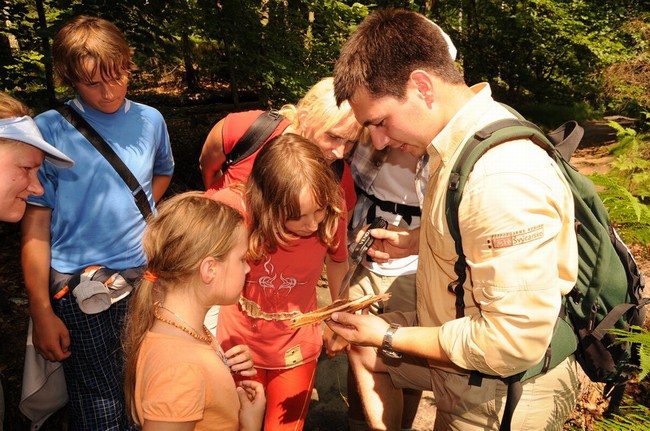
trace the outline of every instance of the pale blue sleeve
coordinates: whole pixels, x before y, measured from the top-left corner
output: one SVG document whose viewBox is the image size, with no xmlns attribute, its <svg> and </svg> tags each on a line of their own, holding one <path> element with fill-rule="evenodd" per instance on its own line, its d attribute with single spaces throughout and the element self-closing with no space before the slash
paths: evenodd
<svg viewBox="0 0 650 431">
<path fill-rule="evenodd" d="M 157 136 L 155 162 L 154 161 L 153 174 L 155 176 L 162 175 L 167 176 L 173 174 L 175 165 L 168 131 L 165 121 L 161 114 L 156 111 L 160 117 L 159 119 Z"/>
</svg>

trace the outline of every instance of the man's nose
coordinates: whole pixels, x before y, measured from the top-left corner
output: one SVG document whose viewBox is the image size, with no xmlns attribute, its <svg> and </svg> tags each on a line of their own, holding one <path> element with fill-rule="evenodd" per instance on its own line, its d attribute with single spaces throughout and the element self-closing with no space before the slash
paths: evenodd
<svg viewBox="0 0 650 431">
<path fill-rule="evenodd" d="M 389 145 L 390 139 L 385 133 L 378 128 L 373 126 L 369 126 L 369 131 L 372 143 L 374 147 L 378 150 L 382 150 Z"/>
</svg>

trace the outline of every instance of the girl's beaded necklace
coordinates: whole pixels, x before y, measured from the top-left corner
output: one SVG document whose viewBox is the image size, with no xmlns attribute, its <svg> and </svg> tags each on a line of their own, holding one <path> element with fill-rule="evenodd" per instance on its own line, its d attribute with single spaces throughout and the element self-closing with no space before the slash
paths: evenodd
<svg viewBox="0 0 650 431">
<path fill-rule="evenodd" d="M 203 331 L 205 336 L 201 335 L 178 315 L 171 310 L 165 307 L 161 303 L 157 303 L 154 308 L 154 317 L 158 320 L 177 328 L 188 334 L 194 338 L 211 346 L 215 351 L 225 365 L 230 368 L 228 364 L 227 359 L 220 346 L 215 340 L 208 328 L 203 324 Z M 181 321 L 181 322 L 187 326 L 183 326 L 172 320 L 166 319 L 160 315 L 158 311 L 159 309 L 163 309 L 171 314 Z"/>
<path fill-rule="evenodd" d="M 211 333 L 208 328 L 204 324 L 203 329 L 205 336 L 200 335 L 200 334 L 179 316 L 174 312 L 166 308 L 162 304 L 158 303 L 154 309 L 154 317 L 160 321 L 175 327 L 179 329 L 188 334 L 194 338 L 200 341 L 211 345 L 213 341 L 213 337 Z M 184 326 L 172 320 L 166 319 L 159 314 L 159 309 L 165 310 L 177 318 L 181 322 L 187 326 Z"/>
</svg>

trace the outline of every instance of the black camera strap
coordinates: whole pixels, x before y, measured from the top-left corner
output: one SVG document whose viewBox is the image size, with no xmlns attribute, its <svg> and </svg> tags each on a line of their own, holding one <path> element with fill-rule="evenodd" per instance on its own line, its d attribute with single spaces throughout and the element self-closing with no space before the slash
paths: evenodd
<svg viewBox="0 0 650 431">
<path fill-rule="evenodd" d="M 115 152 L 96 131 L 84 118 L 68 105 L 64 104 L 55 109 L 86 138 L 111 165 L 131 190 L 135 203 L 146 221 L 152 210 L 145 192 L 137 179 Z"/>
</svg>

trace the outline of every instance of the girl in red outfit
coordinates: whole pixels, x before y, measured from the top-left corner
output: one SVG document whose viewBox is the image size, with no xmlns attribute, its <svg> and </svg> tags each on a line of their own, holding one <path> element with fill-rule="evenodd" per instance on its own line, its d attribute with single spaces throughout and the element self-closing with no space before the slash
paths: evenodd
<svg viewBox="0 0 650 431">
<path fill-rule="evenodd" d="M 366 139 L 367 130 L 357 122 L 347 101 L 337 105 L 334 95 L 333 79 L 329 77 L 321 80 L 311 88 L 296 105 L 290 104 L 284 105 L 278 112 L 285 117 L 277 126 L 264 145 L 275 137 L 291 133 L 300 135 L 315 143 L 321 150 L 330 168 L 335 172 L 344 196 L 343 210 L 350 216 L 357 199 L 350 167 L 345 159 L 359 142 Z M 246 158 L 232 165 L 222 174 L 221 169 L 226 159 L 226 155 L 231 153 L 262 111 L 244 111 L 230 114 L 218 122 L 211 130 L 204 144 L 199 161 L 204 183 L 209 194 L 235 183 L 247 181 L 255 159 L 259 153 L 259 149 Z M 212 332 L 216 330 L 219 308 L 214 306 L 207 314 L 206 325 Z"/>
<path fill-rule="evenodd" d="M 298 135 L 285 134 L 271 140 L 258 154 L 246 185 L 226 188 L 211 195 L 213 199 L 225 202 L 243 212 L 250 229 L 250 270 L 238 305 L 221 307 L 217 335 L 224 348 L 243 343 L 248 344 L 258 373 L 256 377 L 265 386 L 267 399 L 264 430 L 302 430 L 311 397 L 317 360 L 321 352 L 323 339 L 321 324 L 316 324 L 295 330 L 288 327 L 291 318 L 300 313 L 310 312 L 317 308 L 316 286 L 322 272 L 324 259 L 328 257 L 327 272 L 331 296 L 335 299 L 347 267 L 346 228 L 341 193 L 337 181 L 322 152 L 314 143 Z M 326 343 L 332 340 L 326 336 Z"/>
</svg>

